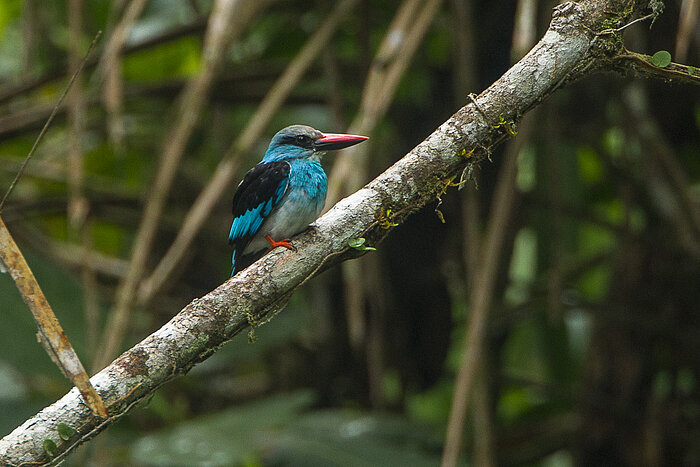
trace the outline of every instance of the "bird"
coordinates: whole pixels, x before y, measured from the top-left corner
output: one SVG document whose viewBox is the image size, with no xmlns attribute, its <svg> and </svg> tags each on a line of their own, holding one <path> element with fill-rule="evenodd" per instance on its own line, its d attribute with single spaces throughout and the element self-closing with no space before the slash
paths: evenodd
<svg viewBox="0 0 700 467">
<path fill-rule="evenodd" d="M 324 207 L 327 189 L 327 178 L 319 159 L 326 151 L 346 148 L 367 140 L 367 136 L 337 133 L 325 133 L 305 125 L 291 125 L 277 132 L 273 137 L 261 161 L 246 173 L 234 194 L 232 211 L 233 219 L 229 234 L 229 244 L 233 246 L 231 277 L 247 267 L 273 248 L 280 247 L 295 250 L 289 238 L 309 228 Z"/>
</svg>

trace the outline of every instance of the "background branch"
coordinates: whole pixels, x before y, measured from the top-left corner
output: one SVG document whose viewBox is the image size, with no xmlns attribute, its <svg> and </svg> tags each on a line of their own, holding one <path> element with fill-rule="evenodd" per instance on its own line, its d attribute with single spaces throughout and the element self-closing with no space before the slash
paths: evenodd
<svg viewBox="0 0 700 467">
<path fill-rule="evenodd" d="M 110 38 L 101 56 L 97 71 L 104 80 L 103 91 L 103 99 L 106 111 L 108 133 L 116 151 L 120 153 L 124 151 L 124 138 L 125 134 L 123 113 L 124 85 L 122 78 L 122 63 L 121 56 L 122 50 L 137 19 L 141 14 L 148 0 L 131 0 L 125 10 L 123 16 L 109 34 Z M 116 8 L 117 4 L 113 2 L 112 9 Z"/>
</svg>

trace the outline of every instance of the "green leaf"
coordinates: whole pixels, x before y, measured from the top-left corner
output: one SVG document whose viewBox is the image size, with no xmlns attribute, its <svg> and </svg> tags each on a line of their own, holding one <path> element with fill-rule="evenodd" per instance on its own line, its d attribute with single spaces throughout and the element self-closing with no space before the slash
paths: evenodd
<svg viewBox="0 0 700 467">
<path fill-rule="evenodd" d="M 365 238 L 361 237 L 359 238 L 352 238 L 348 240 L 348 245 L 353 248 L 358 248 L 363 246 L 366 240 Z"/>
<path fill-rule="evenodd" d="M 64 423 L 59 423 L 57 426 L 57 430 L 61 439 L 66 440 L 67 440 L 71 437 L 76 433 L 76 430 Z"/>
<path fill-rule="evenodd" d="M 581 180 L 585 183 L 591 185 L 603 181 L 605 174 L 605 168 L 599 155 L 591 147 L 580 147 L 577 151 L 577 158 L 578 172 Z"/>
<path fill-rule="evenodd" d="M 357 250 L 362 251 L 375 251 L 376 249 L 377 248 L 366 246 L 365 245 L 366 240 L 363 236 L 358 238 L 352 238 L 348 240 L 348 246 Z"/>
<path fill-rule="evenodd" d="M 44 439 L 43 444 L 44 451 L 50 456 L 53 457 L 57 454 L 58 449 L 56 444 L 53 440 L 49 439 Z"/>
<path fill-rule="evenodd" d="M 658 67 L 663 68 L 667 67 L 671 62 L 671 55 L 668 51 L 662 50 L 657 52 L 652 56 L 651 61 L 654 65 Z"/>
<path fill-rule="evenodd" d="M 199 38 L 191 37 L 186 37 L 181 39 L 149 48 L 125 57 L 123 63 L 123 75 L 125 80 L 144 81 L 150 81 L 155 82 L 159 80 L 190 77 L 198 72 L 201 60 L 201 42 Z"/>
<path fill-rule="evenodd" d="M 688 74 L 693 75 L 695 74 L 695 67 L 691 66 L 687 66 L 687 70 Z"/>
</svg>

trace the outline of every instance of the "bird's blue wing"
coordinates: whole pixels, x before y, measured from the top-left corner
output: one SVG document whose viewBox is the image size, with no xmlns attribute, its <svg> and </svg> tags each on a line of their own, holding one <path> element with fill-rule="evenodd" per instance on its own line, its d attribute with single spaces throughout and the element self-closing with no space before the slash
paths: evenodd
<svg viewBox="0 0 700 467">
<path fill-rule="evenodd" d="M 229 235 L 229 243 L 234 246 L 232 261 L 234 273 L 243 267 L 237 267 L 236 258 L 238 252 L 242 253 L 250 241 L 259 230 L 265 220 L 281 200 L 288 189 L 290 168 L 289 162 L 279 161 L 281 162 L 262 163 L 258 164 L 245 175 L 236 192 L 233 199 L 233 220 Z"/>
</svg>

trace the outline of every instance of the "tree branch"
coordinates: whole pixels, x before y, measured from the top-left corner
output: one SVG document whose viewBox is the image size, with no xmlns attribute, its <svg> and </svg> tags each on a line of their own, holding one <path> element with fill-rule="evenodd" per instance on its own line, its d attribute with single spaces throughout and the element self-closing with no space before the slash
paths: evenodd
<svg viewBox="0 0 700 467">
<path fill-rule="evenodd" d="M 577 3 L 567 2 L 555 8 L 552 22 L 546 34 L 528 54 L 468 105 L 457 112 L 403 158 L 366 186 L 338 203 L 315 223 L 316 228 L 295 238 L 296 251 L 274 251 L 205 296 L 192 302 L 160 329 L 126 352 L 92 378 L 92 383 L 107 404 L 110 417 L 104 420 L 92 415 L 75 388 L 54 404 L 42 410 L 0 441 L 0 462 L 12 465 L 40 464 L 60 461 L 79 444 L 95 436 L 162 385 L 208 357 L 224 343 L 245 329 L 265 322 L 283 307 L 292 292 L 319 271 L 360 254 L 347 246 L 351 239 L 364 237 L 368 245 L 374 245 L 386 235 L 391 224 L 402 222 L 410 213 L 435 200 L 450 178 L 458 174 L 468 165 L 479 164 L 493 147 L 510 136 L 506 126 L 498 122 L 514 123 L 527 111 L 566 81 L 587 74 L 577 66 L 589 58 L 590 45 L 608 10 L 621 4 L 620 0 L 589 0 Z M 65 423 L 77 431 L 67 440 L 62 440 L 57 433 L 58 423 Z M 44 450 L 42 444 L 45 439 L 53 440 L 57 447 L 53 459 Z M 385 216 L 390 208 L 392 213 L 391 220 Z"/>
</svg>

